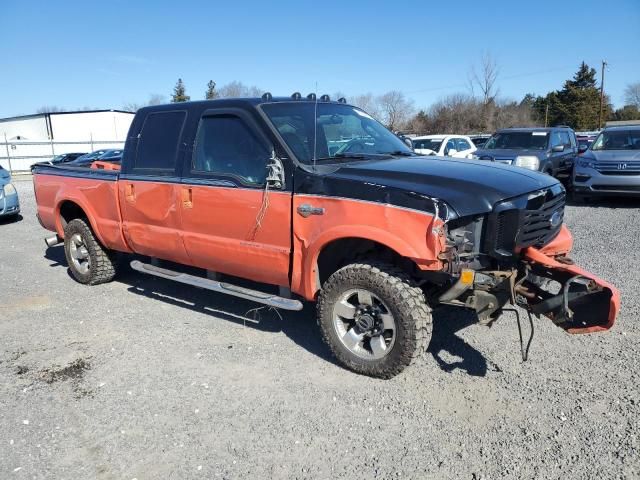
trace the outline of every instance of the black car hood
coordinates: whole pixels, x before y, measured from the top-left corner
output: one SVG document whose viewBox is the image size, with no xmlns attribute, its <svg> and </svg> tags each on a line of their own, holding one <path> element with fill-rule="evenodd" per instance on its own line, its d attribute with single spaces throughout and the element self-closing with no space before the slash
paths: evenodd
<svg viewBox="0 0 640 480">
<path fill-rule="evenodd" d="M 622 161 L 636 161 L 640 160 L 640 150 L 599 150 L 595 151 L 591 150 L 587 150 L 581 157 L 586 158 L 593 159 L 597 161 L 609 161 L 613 162 Z"/>
<path fill-rule="evenodd" d="M 303 193 L 335 196 L 381 202 L 404 207 L 433 211 L 433 198 L 447 203 L 459 217 L 488 213 L 497 202 L 557 184 L 557 180 L 547 175 L 521 168 L 471 160 L 434 157 L 415 156 L 411 157 L 353 162 L 339 165 L 327 174 L 304 174 L 296 180 L 296 192 Z"/>
</svg>

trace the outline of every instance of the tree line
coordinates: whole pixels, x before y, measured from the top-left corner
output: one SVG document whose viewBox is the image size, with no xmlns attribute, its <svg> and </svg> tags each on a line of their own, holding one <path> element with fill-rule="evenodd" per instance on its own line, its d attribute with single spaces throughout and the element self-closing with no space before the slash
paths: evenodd
<svg viewBox="0 0 640 480">
<path fill-rule="evenodd" d="M 624 106 L 614 109 L 608 96 L 603 95 L 602 115 L 600 119 L 601 94 L 595 69 L 582 62 L 573 77 L 566 80 L 560 89 L 541 95 L 528 93 L 520 101 L 501 97 L 498 83 L 500 70 L 496 62 L 489 54 L 484 54 L 477 67 L 473 67 L 468 74 L 466 91 L 450 94 L 440 99 L 427 108 L 416 108 L 414 101 L 398 90 L 393 90 L 380 95 L 370 93 L 348 96 L 338 92 L 332 98 L 346 97 L 348 102 L 365 110 L 392 130 L 418 134 L 441 133 L 490 133 L 500 128 L 515 127 L 567 125 L 577 130 L 595 130 L 607 120 L 640 120 L 640 82 L 629 84 L 624 91 Z M 246 85 L 239 81 L 233 81 L 219 88 L 214 80 L 209 80 L 204 91 L 204 99 L 242 97 L 259 97 L 265 92 L 258 87 Z M 170 97 L 171 102 L 190 101 L 184 81 L 179 77 Z M 142 106 L 164 103 L 164 97 L 160 95 L 151 95 L 145 104 L 126 104 L 124 108 L 133 112 Z"/>
</svg>

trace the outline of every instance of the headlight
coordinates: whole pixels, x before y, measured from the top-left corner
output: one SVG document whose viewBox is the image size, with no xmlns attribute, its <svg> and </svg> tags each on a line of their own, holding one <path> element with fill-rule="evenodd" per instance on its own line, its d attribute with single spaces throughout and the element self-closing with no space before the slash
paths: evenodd
<svg viewBox="0 0 640 480">
<path fill-rule="evenodd" d="M 471 157 L 470 158 L 475 160 L 479 160 L 480 158 L 479 156 L 475 154 L 471 154 Z"/>
<path fill-rule="evenodd" d="M 8 196 L 13 195 L 17 193 L 15 188 L 11 183 L 4 185 L 3 189 L 5 196 Z"/>
<path fill-rule="evenodd" d="M 595 168 L 595 161 L 587 159 L 579 158 L 577 161 L 577 165 L 580 167 L 587 168 Z"/>
<path fill-rule="evenodd" d="M 513 165 L 528 169 L 534 170 L 538 170 L 540 162 L 536 156 L 517 156 L 514 161 Z"/>
</svg>

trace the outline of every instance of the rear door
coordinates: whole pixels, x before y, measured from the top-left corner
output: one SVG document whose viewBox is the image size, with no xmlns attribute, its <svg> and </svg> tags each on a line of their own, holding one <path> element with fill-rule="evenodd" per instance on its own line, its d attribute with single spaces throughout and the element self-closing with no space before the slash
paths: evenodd
<svg viewBox="0 0 640 480">
<path fill-rule="evenodd" d="M 181 140 L 187 112 L 182 110 L 154 111 L 147 114 L 139 131 L 133 130 L 134 138 L 130 138 L 127 144 L 127 157 L 119 182 L 119 195 L 123 221 L 123 231 L 128 243 L 134 252 L 180 263 L 188 263 L 188 259 L 181 235 L 179 184 L 181 159 L 184 153 L 184 145 Z"/>
<path fill-rule="evenodd" d="M 273 147 L 261 127 L 246 110 L 234 108 L 208 110 L 200 117 L 192 153 L 185 158 L 180 196 L 184 242 L 192 264 L 206 269 L 275 285 L 288 286 L 291 245 L 291 192 L 288 184 L 279 190 L 273 187 L 266 188 L 267 165 L 272 154 Z"/>
</svg>

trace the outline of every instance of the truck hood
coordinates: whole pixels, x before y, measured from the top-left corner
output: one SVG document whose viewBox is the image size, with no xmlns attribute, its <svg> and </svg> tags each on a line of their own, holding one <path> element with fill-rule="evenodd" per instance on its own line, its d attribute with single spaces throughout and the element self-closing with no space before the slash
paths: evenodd
<svg viewBox="0 0 640 480">
<path fill-rule="evenodd" d="M 434 204 L 427 199 L 439 199 L 454 209 L 458 216 L 464 216 L 489 213 L 497 202 L 557 184 L 557 180 L 547 175 L 517 167 L 460 159 L 416 156 L 412 157 L 356 162 L 339 165 L 331 172 L 310 182 L 303 181 L 299 184 L 304 193 L 314 193 L 375 201 L 416 209 L 427 209 Z"/>
<path fill-rule="evenodd" d="M 535 156 L 542 159 L 546 152 L 542 150 L 522 149 L 479 149 L 474 152 L 474 155 L 478 156 L 480 160 L 510 159 L 515 159 L 515 157 L 524 155 L 529 156 Z"/>
<path fill-rule="evenodd" d="M 587 150 L 581 157 L 588 159 L 593 159 L 597 161 L 636 161 L 640 160 L 640 150 L 598 150 L 600 151 Z"/>
</svg>

